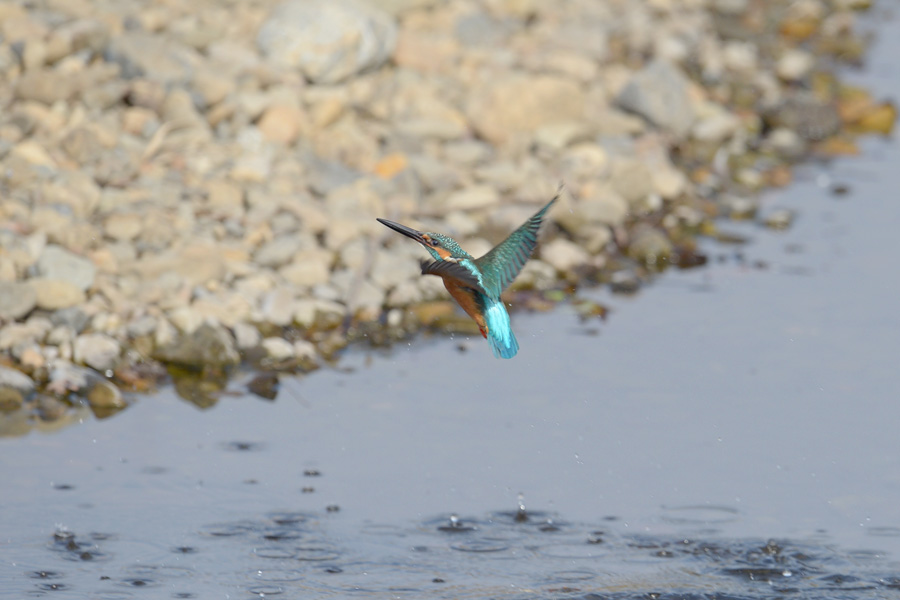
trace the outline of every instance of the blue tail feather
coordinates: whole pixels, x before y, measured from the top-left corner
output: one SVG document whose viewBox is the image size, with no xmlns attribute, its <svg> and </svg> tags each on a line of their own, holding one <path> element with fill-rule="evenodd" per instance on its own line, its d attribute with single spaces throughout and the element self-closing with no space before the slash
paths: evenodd
<svg viewBox="0 0 900 600">
<path fill-rule="evenodd" d="M 486 299 L 484 314 L 487 326 L 487 340 L 495 357 L 509 359 L 516 355 L 519 347 L 517 340 L 511 328 L 510 318 L 502 300 Z"/>
</svg>

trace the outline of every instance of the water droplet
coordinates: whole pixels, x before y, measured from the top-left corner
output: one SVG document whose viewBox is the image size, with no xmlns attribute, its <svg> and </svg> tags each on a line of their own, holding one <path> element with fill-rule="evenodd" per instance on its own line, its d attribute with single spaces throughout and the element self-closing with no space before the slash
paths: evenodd
<svg viewBox="0 0 900 600">
<path fill-rule="evenodd" d="M 523 522 L 528 520 L 528 517 L 524 501 L 524 494 L 520 492 L 518 495 L 517 510 L 514 519 L 517 522 Z"/>
</svg>

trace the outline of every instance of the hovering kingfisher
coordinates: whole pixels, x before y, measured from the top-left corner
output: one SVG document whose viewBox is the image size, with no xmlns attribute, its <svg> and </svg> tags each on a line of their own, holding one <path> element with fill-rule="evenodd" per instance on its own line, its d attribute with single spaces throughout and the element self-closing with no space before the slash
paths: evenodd
<svg viewBox="0 0 900 600">
<path fill-rule="evenodd" d="M 503 290 L 509 286 L 519 273 L 530 256 L 536 244 L 538 231 L 546 212 L 558 198 L 559 194 L 504 240 L 483 256 L 476 259 L 462 249 L 456 241 L 445 235 L 429 232 L 421 232 L 395 222 L 380 218 L 376 219 L 388 227 L 417 241 L 427 249 L 434 260 L 422 262 L 422 274 L 441 276 L 448 292 L 477 324 L 481 333 L 487 339 L 495 357 L 508 359 L 516 356 L 519 346 L 511 327 L 509 315 L 500 297 Z"/>
</svg>

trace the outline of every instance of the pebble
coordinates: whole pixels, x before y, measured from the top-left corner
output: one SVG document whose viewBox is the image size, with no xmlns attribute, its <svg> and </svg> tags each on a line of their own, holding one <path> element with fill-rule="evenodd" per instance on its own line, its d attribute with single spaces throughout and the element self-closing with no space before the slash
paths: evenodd
<svg viewBox="0 0 900 600">
<path fill-rule="evenodd" d="M 37 262 L 37 273 L 49 280 L 55 280 L 68 282 L 74 285 L 80 290 L 85 291 L 93 285 L 97 267 L 88 259 L 77 255 L 58 245 L 51 244 L 46 246 Z"/>
<path fill-rule="evenodd" d="M 99 410 L 118 410 L 126 407 L 127 405 L 119 388 L 110 382 L 103 380 L 96 380 L 90 387 L 86 395 L 88 401 L 92 409 Z"/>
<path fill-rule="evenodd" d="M 565 273 L 570 271 L 576 267 L 587 263 L 589 257 L 586 251 L 580 246 L 570 241 L 563 238 L 557 238 L 545 244 L 541 247 L 540 256 L 541 260 L 553 267 L 559 272 Z"/>
<path fill-rule="evenodd" d="M 648 266 L 661 266 L 668 262 L 673 252 L 673 246 L 671 241 L 661 230 L 648 226 L 639 226 L 632 234 L 628 248 L 629 256 Z"/>
<path fill-rule="evenodd" d="M 114 368 L 118 361 L 121 351 L 120 343 L 108 335 L 98 333 L 81 334 L 74 340 L 74 361 L 86 365 L 98 371 L 103 372 Z"/>
<path fill-rule="evenodd" d="M 278 267 L 289 262 L 294 255 L 299 251 L 302 244 L 302 239 L 296 235 L 284 235 L 268 242 L 261 246 L 254 254 L 253 258 L 255 263 L 268 267 Z"/>
<path fill-rule="evenodd" d="M 259 320 L 281 326 L 286 326 L 292 323 L 295 308 L 294 301 L 294 295 L 291 291 L 284 287 L 279 287 L 269 292 L 262 297 L 258 313 Z"/>
<path fill-rule="evenodd" d="M 621 159 L 614 164 L 610 178 L 612 187 L 630 206 L 643 201 L 655 191 L 653 181 L 653 174 L 647 164 L 638 160 L 626 159 Z"/>
<path fill-rule="evenodd" d="M 314 251 L 309 253 L 299 253 L 292 262 L 279 270 L 279 274 L 288 282 L 296 286 L 310 288 L 328 281 L 331 273 L 329 267 L 331 260 L 323 255 L 330 257 L 332 253 Z"/>
<path fill-rule="evenodd" d="M 284 361 L 295 357 L 295 350 L 293 345 L 282 337 L 270 337 L 262 340 L 261 344 L 267 355 L 271 359 L 275 361 Z"/>
<path fill-rule="evenodd" d="M 37 304 L 37 294 L 33 287 L 27 283 L 11 282 L 0 282 L 0 319 L 10 321 L 18 320 L 31 312 Z"/>
<path fill-rule="evenodd" d="M 770 229 L 783 230 L 790 228 L 793 223 L 795 217 L 795 213 L 788 209 L 776 209 L 767 214 L 763 220 L 764 225 Z"/>
<path fill-rule="evenodd" d="M 792 48 L 785 51 L 778 61 L 776 67 L 776 73 L 783 79 L 790 81 L 798 81 L 804 79 L 811 71 L 815 64 L 815 59 L 812 54 L 802 50 Z"/>
<path fill-rule="evenodd" d="M 240 356 L 236 348 L 234 340 L 230 333 L 222 326 L 204 323 L 192 332 L 169 344 L 158 348 L 155 353 L 156 358 L 164 362 L 173 363 L 189 368 L 200 370 L 207 368 L 225 368 L 237 365 L 240 361 Z"/>
<path fill-rule="evenodd" d="M 35 389 L 35 385 L 32 379 L 23 373 L 13 369 L 0 365 L 0 389 L 8 389 L 16 391 L 23 397 L 32 393 Z"/>
<path fill-rule="evenodd" d="M 233 331 L 237 348 L 242 351 L 251 349 L 260 345 L 262 337 L 257 327 L 247 323 L 239 322 L 233 327 Z"/>
<path fill-rule="evenodd" d="M 655 60 L 634 74 L 616 98 L 617 105 L 623 109 L 636 113 L 655 125 L 683 137 L 693 124 L 694 111 L 689 92 L 688 78 L 673 64 L 661 60 Z"/>
<path fill-rule="evenodd" d="M 540 128 L 551 124 L 569 122 L 583 118 L 586 107 L 586 98 L 583 88 L 575 81 L 562 77 L 550 75 L 525 76 L 519 73 L 503 77 L 493 78 L 476 87 L 466 107 L 468 118 L 477 132 L 489 142 L 499 145 L 509 142 L 518 134 L 532 134 Z"/>
<path fill-rule="evenodd" d="M 446 209 L 451 210 L 474 210 L 486 208 L 496 205 L 500 200 L 498 192 L 493 186 L 482 185 L 471 187 L 457 191 L 449 195 L 443 203 Z"/>
<path fill-rule="evenodd" d="M 81 304 L 86 300 L 86 295 L 82 289 L 70 282 L 44 278 L 35 278 L 28 281 L 34 291 L 37 307 L 45 310 L 54 311 L 60 309 L 71 308 Z"/>
</svg>

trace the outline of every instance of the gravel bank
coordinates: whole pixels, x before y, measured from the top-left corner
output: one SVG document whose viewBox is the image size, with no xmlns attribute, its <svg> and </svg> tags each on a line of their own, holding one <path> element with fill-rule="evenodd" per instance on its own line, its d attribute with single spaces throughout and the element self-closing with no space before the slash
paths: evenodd
<svg viewBox="0 0 900 600">
<path fill-rule="evenodd" d="M 383 217 L 455 236 L 474 255 L 486 250 L 551 197 L 562 180 L 567 192 L 550 217 L 545 240 L 510 292 L 520 306 L 539 309 L 569 296 L 579 285 L 601 283 L 632 292 L 651 274 L 669 265 L 702 265 L 694 243 L 697 235 L 716 235 L 715 217 L 757 218 L 762 226 L 790 227 L 790 213 L 757 214 L 758 191 L 791 182 L 790 164 L 816 153 L 830 156 L 855 152 L 854 134 L 891 131 L 895 109 L 835 80 L 836 63 L 860 60 L 865 50 L 854 23 L 866 0 L 747 1 L 743 0 L 457 0 L 334 0 L 147 2 L 123 0 L 49 0 L 0 3 L 0 410 L 19 423 L 59 419 L 84 402 L 102 416 L 128 406 L 122 391 L 146 390 L 170 373 L 183 396 L 211 403 L 229 372 L 243 362 L 268 370 L 310 371 L 357 338 L 385 344 L 423 329 L 470 331 L 436 279 L 419 277 L 420 248 L 395 238 L 374 220 Z M 602 307 L 583 305 L 585 314 L 602 314 Z"/>
</svg>

